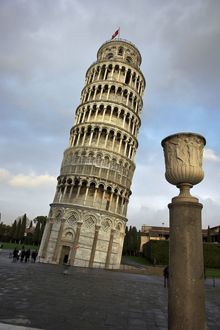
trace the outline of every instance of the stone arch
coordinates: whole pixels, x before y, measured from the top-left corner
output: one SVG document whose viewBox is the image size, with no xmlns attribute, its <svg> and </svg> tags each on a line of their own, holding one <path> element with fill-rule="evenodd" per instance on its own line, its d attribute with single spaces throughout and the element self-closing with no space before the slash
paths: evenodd
<svg viewBox="0 0 220 330">
<path fill-rule="evenodd" d="M 126 58 L 126 62 L 130 64 L 132 64 L 133 61 L 132 60 L 131 56 L 127 56 Z"/>
<path fill-rule="evenodd" d="M 109 232 L 112 227 L 112 220 L 109 218 L 104 218 L 101 222 L 101 230 L 105 232 Z"/>
<path fill-rule="evenodd" d="M 96 184 L 95 180 L 92 180 L 89 185 L 88 190 L 87 198 L 86 200 L 86 204 L 89 206 L 93 206 L 95 192 L 96 190 Z"/>
<path fill-rule="evenodd" d="M 75 236 L 75 232 L 73 228 L 68 226 L 64 229 L 62 236 L 62 240 L 70 241 L 74 241 L 73 240 Z"/>
<path fill-rule="evenodd" d="M 91 230 L 93 228 L 95 228 L 95 224 L 96 226 L 97 221 L 96 217 L 92 214 L 88 214 L 84 219 L 83 224 L 84 227 Z"/>
<path fill-rule="evenodd" d="M 105 188 L 103 183 L 101 183 L 98 185 L 96 197 L 96 201 L 95 202 L 97 207 L 101 207 L 103 195 L 104 195 L 104 190 Z"/>
<path fill-rule="evenodd" d="M 106 155 L 104 158 L 103 163 L 103 167 L 109 168 L 110 159 L 109 156 Z"/>
<path fill-rule="evenodd" d="M 96 164 L 97 166 L 101 166 L 102 158 L 102 154 L 101 153 L 97 153 L 96 160 Z"/>
<path fill-rule="evenodd" d="M 119 56 L 123 56 L 124 49 L 122 48 L 124 47 L 119 47 L 118 50 L 118 54 Z"/>
<path fill-rule="evenodd" d="M 113 53 L 108 53 L 106 56 L 107 59 L 109 60 L 113 59 L 114 56 Z"/>
<path fill-rule="evenodd" d="M 56 222 L 60 222 L 62 218 L 63 214 L 63 210 L 61 209 L 55 209 L 54 212 L 54 217 Z"/>
<path fill-rule="evenodd" d="M 124 227 L 122 222 L 121 221 L 117 221 L 116 224 L 116 230 L 120 232 L 123 232 L 124 231 Z"/>
</svg>

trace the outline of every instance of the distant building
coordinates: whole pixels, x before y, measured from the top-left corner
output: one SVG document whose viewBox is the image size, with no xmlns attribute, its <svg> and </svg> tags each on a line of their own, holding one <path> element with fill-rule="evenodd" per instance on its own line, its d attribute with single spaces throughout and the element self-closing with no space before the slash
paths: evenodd
<svg viewBox="0 0 220 330">
<path fill-rule="evenodd" d="M 203 242 L 209 242 L 220 243 L 220 225 L 206 229 L 203 229 L 202 232 L 203 238 Z"/>
<path fill-rule="evenodd" d="M 143 252 L 143 245 L 151 240 L 168 240 L 169 238 L 169 227 L 160 227 L 154 226 L 142 225 L 141 230 L 141 239 L 140 248 L 140 252 Z"/>
<path fill-rule="evenodd" d="M 169 240 L 169 227 L 161 227 L 145 225 L 142 225 L 141 230 L 141 235 L 140 252 L 143 252 L 143 245 L 151 240 Z M 203 229 L 202 232 L 203 242 L 207 242 L 220 243 L 220 225 L 207 229 Z"/>
</svg>

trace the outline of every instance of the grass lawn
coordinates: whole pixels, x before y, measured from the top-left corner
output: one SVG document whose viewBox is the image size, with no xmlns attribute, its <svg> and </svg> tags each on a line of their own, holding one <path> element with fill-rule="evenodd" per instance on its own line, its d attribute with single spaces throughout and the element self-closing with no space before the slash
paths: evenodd
<svg viewBox="0 0 220 330">
<path fill-rule="evenodd" d="M 131 256 L 125 256 L 124 258 L 128 260 L 134 261 L 135 262 L 141 265 L 152 265 L 152 263 L 148 260 L 146 258 L 139 256 L 141 257 Z M 206 278 L 211 278 L 215 277 L 216 278 L 220 278 L 220 268 L 206 268 Z M 160 266 L 165 266 L 163 265 L 162 265 Z"/>
<path fill-rule="evenodd" d="M 207 269 L 206 270 L 206 276 L 207 278 L 211 278 L 215 277 L 216 278 L 220 278 L 220 268 L 209 268 Z"/>
<path fill-rule="evenodd" d="M 30 245 L 26 244 L 19 244 L 21 245 L 14 243 L 13 243 L 4 242 L 0 244 L 3 244 L 3 249 L 7 249 L 6 250 L 8 249 L 13 250 L 16 246 L 18 250 L 21 249 L 24 245 L 25 249 L 26 249 L 37 250 L 39 249 L 39 246 Z"/>
<path fill-rule="evenodd" d="M 152 265 L 150 261 L 143 257 L 139 256 L 124 256 L 125 259 L 133 261 L 140 264 L 141 265 Z"/>
</svg>

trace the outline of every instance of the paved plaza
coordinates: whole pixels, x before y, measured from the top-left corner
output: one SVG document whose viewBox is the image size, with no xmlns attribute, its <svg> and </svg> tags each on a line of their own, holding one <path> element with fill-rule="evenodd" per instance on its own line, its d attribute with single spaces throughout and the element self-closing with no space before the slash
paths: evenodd
<svg viewBox="0 0 220 330">
<path fill-rule="evenodd" d="M 0 254 L 0 330 L 45 329 L 51 330 L 106 329 L 119 329 L 138 330 L 147 329 L 151 330 L 158 329 L 167 329 L 167 290 L 163 286 L 163 277 L 102 270 L 71 267 L 68 274 L 64 275 L 63 266 L 35 263 L 12 263 L 12 259 L 8 259 L 8 252 Z M 206 304 L 208 329 L 213 330 L 220 329 L 220 281 L 216 279 L 214 288 L 212 280 L 206 280 Z"/>
</svg>

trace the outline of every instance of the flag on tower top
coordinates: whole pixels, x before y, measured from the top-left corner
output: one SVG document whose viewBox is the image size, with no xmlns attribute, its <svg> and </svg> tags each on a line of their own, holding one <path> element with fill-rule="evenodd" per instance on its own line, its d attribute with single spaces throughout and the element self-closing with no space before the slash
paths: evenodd
<svg viewBox="0 0 220 330">
<path fill-rule="evenodd" d="M 119 28 L 112 34 L 112 38 L 110 39 L 113 39 L 119 34 L 120 28 Z"/>
</svg>

